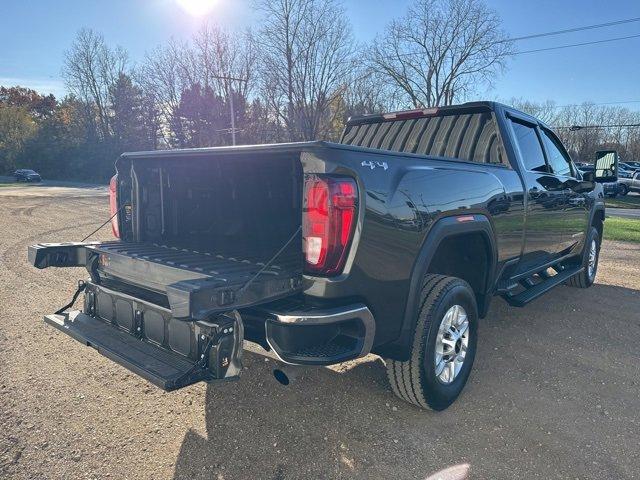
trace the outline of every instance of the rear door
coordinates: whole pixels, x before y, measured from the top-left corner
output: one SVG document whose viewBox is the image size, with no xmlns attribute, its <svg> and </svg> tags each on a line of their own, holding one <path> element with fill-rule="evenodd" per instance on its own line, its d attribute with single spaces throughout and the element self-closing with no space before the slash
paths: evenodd
<svg viewBox="0 0 640 480">
<path fill-rule="evenodd" d="M 525 120 L 509 115 L 512 132 L 517 154 L 519 158 L 526 189 L 525 194 L 528 200 L 526 214 L 524 255 L 521 264 L 521 269 L 526 270 L 553 260 L 565 248 L 563 228 L 566 200 L 566 192 L 562 181 L 552 173 L 545 156 L 538 126 Z"/>
<path fill-rule="evenodd" d="M 564 249 L 582 245 L 589 220 L 589 199 L 588 192 L 581 191 L 579 181 L 574 167 L 568 154 L 559 139 L 549 130 L 541 127 L 540 131 L 548 162 L 552 174 L 562 186 L 565 205 L 563 219 L 561 225 Z"/>
</svg>

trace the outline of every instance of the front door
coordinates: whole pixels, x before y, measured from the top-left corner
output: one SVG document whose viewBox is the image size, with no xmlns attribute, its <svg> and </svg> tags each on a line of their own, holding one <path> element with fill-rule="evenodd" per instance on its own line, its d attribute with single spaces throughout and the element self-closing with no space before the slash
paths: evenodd
<svg viewBox="0 0 640 480">
<path fill-rule="evenodd" d="M 510 120 L 523 174 L 528 202 L 526 212 L 524 253 L 519 267 L 519 271 L 525 271 L 550 261 L 559 256 L 560 252 L 565 248 L 563 230 L 565 207 L 567 201 L 565 187 L 560 179 L 553 174 L 546 160 L 541 140 L 537 126 L 519 119 L 511 118 Z"/>
<path fill-rule="evenodd" d="M 581 190 L 577 174 L 569 156 L 562 144 L 553 133 L 542 127 L 540 131 L 547 158 L 547 162 L 553 175 L 557 180 L 564 192 L 565 204 L 562 226 L 563 244 L 563 249 L 568 250 L 572 248 L 576 251 L 581 250 L 587 231 L 589 219 L 591 199 L 587 192 Z"/>
</svg>

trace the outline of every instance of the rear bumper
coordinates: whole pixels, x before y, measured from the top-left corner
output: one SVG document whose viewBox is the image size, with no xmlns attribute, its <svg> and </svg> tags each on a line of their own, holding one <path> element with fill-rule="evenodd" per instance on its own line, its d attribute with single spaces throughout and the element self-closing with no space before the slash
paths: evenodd
<svg viewBox="0 0 640 480">
<path fill-rule="evenodd" d="M 264 318 L 264 332 L 266 343 L 282 362 L 297 365 L 329 365 L 360 357 L 369 353 L 372 347 L 375 333 L 375 322 L 371 311 L 363 304 L 353 304 L 332 308 L 317 308 L 295 309 L 280 308 L 276 305 L 266 306 L 259 310 Z"/>
</svg>

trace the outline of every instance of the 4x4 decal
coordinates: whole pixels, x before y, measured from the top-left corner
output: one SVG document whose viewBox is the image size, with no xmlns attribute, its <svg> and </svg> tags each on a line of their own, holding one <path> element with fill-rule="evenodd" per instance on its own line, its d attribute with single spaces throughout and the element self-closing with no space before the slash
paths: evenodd
<svg viewBox="0 0 640 480">
<path fill-rule="evenodd" d="M 380 167 L 384 169 L 385 171 L 388 169 L 388 165 L 386 162 L 382 161 L 383 162 L 377 161 L 362 161 L 360 165 L 364 167 L 368 167 L 372 170 L 376 168 L 376 167 Z"/>
</svg>

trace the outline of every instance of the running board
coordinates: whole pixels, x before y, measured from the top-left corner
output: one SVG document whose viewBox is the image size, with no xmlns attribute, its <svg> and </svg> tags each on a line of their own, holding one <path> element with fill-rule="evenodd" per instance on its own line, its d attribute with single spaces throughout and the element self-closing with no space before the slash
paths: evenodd
<svg viewBox="0 0 640 480">
<path fill-rule="evenodd" d="M 516 294 L 507 293 L 503 296 L 510 305 L 518 307 L 522 307 L 539 297 L 558 285 L 563 283 L 573 276 L 583 271 L 584 267 L 580 266 L 579 267 L 567 268 L 552 276 L 550 276 L 542 281 L 532 286 L 528 287 L 520 293 Z"/>
</svg>

